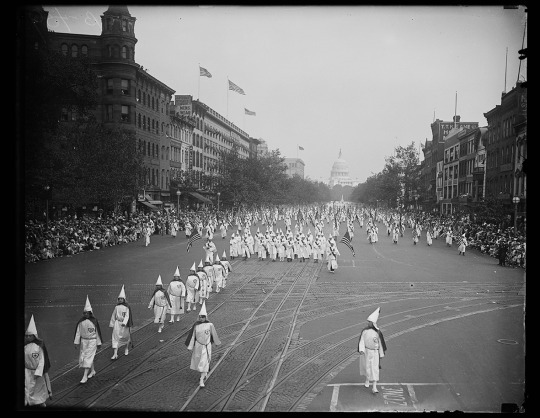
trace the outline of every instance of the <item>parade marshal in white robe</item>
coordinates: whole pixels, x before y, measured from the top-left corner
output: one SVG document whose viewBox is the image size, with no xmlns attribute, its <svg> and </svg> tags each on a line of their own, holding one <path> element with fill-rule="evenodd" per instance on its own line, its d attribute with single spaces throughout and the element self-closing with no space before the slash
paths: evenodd
<svg viewBox="0 0 540 418">
<path fill-rule="evenodd" d="M 102 346 L 102 340 L 101 335 L 97 321 L 92 315 L 84 318 L 77 323 L 74 341 L 76 345 L 80 344 L 79 361 L 79 368 L 91 368 L 93 364 L 95 355 L 98 347 Z"/>
<path fill-rule="evenodd" d="M 358 346 L 358 350 L 360 354 L 359 365 L 360 375 L 365 377 L 365 386 L 368 387 L 371 380 L 373 383 L 373 392 L 374 394 L 378 392 L 376 384 L 379 380 L 380 358 L 384 357 L 386 349 L 386 346 L 383 335 L 376 324 L 380 312 L 380 308 L 376 308 L 378 309 L 368 317 L 368 327 L 364 328 L 360 335 Z"/>
</svg>

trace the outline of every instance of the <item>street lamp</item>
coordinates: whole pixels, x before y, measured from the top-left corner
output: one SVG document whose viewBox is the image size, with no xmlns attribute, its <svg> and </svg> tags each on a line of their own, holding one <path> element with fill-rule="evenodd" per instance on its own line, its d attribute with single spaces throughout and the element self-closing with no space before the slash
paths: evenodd
<svg viewBox="0 0 540 418">
<path fill-rule="evenodd" d="M 222 193 L 218 192 L 217 191 L 218 201 L 218 213 L 220 210 L 220 194 Z"/>
<path fill-rule="evenodd" d="M 181 193 L 178 189 L 176 193 L 177 197 L 177 217 L 179 217 L 180 210 L 179 207 L 179 199 L 181 195 Z"/>
<path fill-rule="evenodd" d="M 48 227 L 49 218 L 48 203 L 50 186 L 49 185 L 45 185 L 44 188 L 46 196 L 46 226 Z"/>
<path fill-rule="evenodd" d="M 520 201 L 520 198 L 516 196 L 512 198 L 512 200 L 515 206 L 514 221 L 514 233 L 517 233 L 517 208 Z"/>
</svg>

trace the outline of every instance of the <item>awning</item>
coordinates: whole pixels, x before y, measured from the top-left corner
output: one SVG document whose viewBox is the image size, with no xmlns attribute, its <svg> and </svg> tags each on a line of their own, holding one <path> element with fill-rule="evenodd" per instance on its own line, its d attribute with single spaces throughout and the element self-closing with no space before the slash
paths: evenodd
<svg viewBox="0 0 540 418">
<path fill-rule="evenodd" d="M 153 205 L 159 205 L 163 204 L 163 202 L 159 200 L 149 200 L 149 203 Z"/>
<path fill-rule="evenodd" d="M 146 206 L 155 211 L 159 211 L 159 208 L 155 206 L 148 202 L 144 201 L 142 201 L 138 202 Z"/>
<path fill-rule="evenodd" d="M 196 198 L 205 203 L 212 204 L 213 204 L 213 202 L 207 198 L 196 192 L 189 192 L 192 196 Z"/>
</svg>

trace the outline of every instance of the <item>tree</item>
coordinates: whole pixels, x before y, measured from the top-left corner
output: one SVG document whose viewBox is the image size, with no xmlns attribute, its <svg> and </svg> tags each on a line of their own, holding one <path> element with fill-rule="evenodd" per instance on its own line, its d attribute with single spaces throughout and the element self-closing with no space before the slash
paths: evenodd
<svg viewBox="0 0 540 418">
<path fill-rule="evenodd" d="M 123 129 L 119 127 L 109 128 L 97 122 L 92 122 L 87 124 L 65 125 L 60 127 L 55 137 L 52 137 L 50 170 L 47 174 L 50 184 L 53 188 L 55 199 L 77 207 L 90 203 L 97 203 L 101 206 L 112 209 L 118 209 L 124 200 L 135 196 L 141 186 L 139 182 L 144 176 L 144 171 L 141 153 L 137 150 L 135 134 L 132 130 Z"/>
</svg>

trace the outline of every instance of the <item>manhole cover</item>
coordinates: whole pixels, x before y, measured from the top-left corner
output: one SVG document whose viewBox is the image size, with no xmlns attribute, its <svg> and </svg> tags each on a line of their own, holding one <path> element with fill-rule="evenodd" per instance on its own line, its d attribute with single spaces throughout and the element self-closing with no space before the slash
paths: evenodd
<svg viewBox="0 0 540 418">
<path fill-rule="evenodd" d="M 504 339 L 500 339 L 496 341 L 503 344 L 516 345 L 518 344 L 518 342 L 514 340 Z"/>
</svg>

